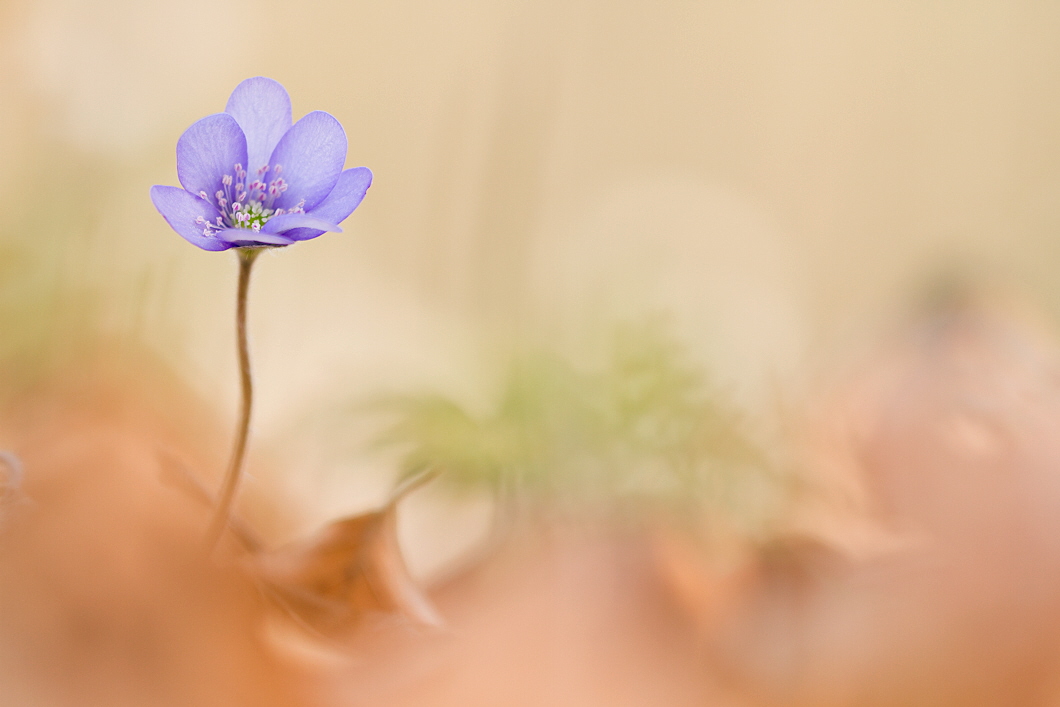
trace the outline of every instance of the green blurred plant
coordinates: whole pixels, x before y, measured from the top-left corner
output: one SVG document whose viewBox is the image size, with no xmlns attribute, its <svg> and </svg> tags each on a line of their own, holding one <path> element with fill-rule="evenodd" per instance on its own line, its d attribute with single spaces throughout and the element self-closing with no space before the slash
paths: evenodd
<svg viewBox="0 0 1060 707">
<path fill-rule="evenodd" d="M 378 407 L 391 417 L 375 444 L 400 450 L 403 473 L 411 475 L 433 467 L 457 485 L 488 485 L 566 500 L 600 497 L 717 505 L 738 511 L 746 487 L 772 483 L 768 463 L 759 446 L 754 443 L 739 412 L 709 381 L 706 373 L 690 363 L 681 346 L 658 320 L 619 327 L 611 338 L 604 364 L 593 370 L 583 370 L 553 352 L 541 351 L 517 358 L 507 370 L 498 397 L 488 413 L 475 415 L 453 398 L 431 393 L 387 396 Z"/>
<path fill-rule="evenodd" d="M 103 172 L 70 156 L 52 159 L 52 146 L 44 146 L 38 159 L 45 164 L 53 164 L 61 158 L 69 165 L 64 174 L 27 175 L 25 212 L 11 214 L 0 226 L 0 350 L 0 396 L 10 394 L 41 380 L 59 368 L 88 362 L 103 321 L 103 298 L 97 283 L 84 272 L 91 246 L 90 234 L 97 224 L 101 207 L 94 202 L 99 190 L 94 184 L 105 181 Z M 43 196 L 54 193 L 66 194 L 66 198 L 57 200 Z M 77 188 L 67 186 L 76 181 Z"/>
</svg>

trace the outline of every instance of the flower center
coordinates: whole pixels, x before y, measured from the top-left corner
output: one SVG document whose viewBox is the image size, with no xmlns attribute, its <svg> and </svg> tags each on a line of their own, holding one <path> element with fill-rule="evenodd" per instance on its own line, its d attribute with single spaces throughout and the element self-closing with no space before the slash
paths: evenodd
<svg viewBox="0 0 1060 707">
<path fill-rule="evenodd" d="M 273 203 L 287 190 L 288 185 L 280 175 L 282 171 L 282 165 L 265 165 L 256 170 L 256 178 L 248 183 L 247 173 L 239 163 L 234 165 L 233 173 L 222 176 L 222 188 L 216 191 L 212 200 L 204 190 L 199 193 L 200 197 L 214 204 L 222 214 L 212 223 L 200 216 L 195 222 L 203 228 L 203 235 L 209 237 L 226 228 L 239 228 L 258 232 L 270 218 L 287 213 L 303 213 L 304 200 L 289 209 L 273 208 Z"/>
</svg>

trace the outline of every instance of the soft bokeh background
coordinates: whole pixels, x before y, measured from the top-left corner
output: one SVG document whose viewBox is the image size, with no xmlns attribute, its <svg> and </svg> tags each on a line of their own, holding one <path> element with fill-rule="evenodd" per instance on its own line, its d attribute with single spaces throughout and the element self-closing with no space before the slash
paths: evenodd
<svg viewBox="0 0 1060 707">
<path fill-rule="evenodd" d="M 371 166 L 376 181 L 344 232 L 284 250 L 260 261 L 252 288 L 251 325 L 258 389 L 255 450 L 279 455 L 290 496 L 322 518 L 362 506 L 381 489 L 378 458 L 344 454 L 357 423 L 328 412 L 386 390 L 438 389 L 475 405 L 491 398 L 508 353 L 545 342 L 576 356 L 587 355 L 613 323 L 662 313 L 696 360 L 752 419 L 765 420 L 827 374 L 840 356 L 919 289 L 955 272 L 1020 292 L 1046 311 L 1060 310 L 1060 40 L 1060 7 L 1035 2 L 885 3 L 585 0 L 336 2 L 4 0 L 0 10 L 0 236 L 5 309 L 42 329 L 93 313 L 117 341 L 147 341 L 230 419 L 237 403 L 232 330 L 234 258 L 196 250 L 170 231 L 147 198 L 151 184 L 175 184 L 174 141 L 192 121 L 223 108 L 231 88 L 249 75 L 273 76 L 289 89 L 297 116 L 318 108 L 337 115 L 350 136 L 347 166 Z M 486 510 L 449 513 L 449 522 L 485 522 Z"/>
</svg>

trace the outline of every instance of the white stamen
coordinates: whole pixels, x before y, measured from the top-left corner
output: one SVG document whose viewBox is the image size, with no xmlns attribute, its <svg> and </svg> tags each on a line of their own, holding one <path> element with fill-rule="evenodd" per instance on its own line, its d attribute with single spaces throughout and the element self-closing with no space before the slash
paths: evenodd
<svg viewBox="0 0 1060 707">
<path fill-rule="evenodd" d="M 289 186 L 279 175 L 283 169 L 281 165 L 264 165 L 257 170 L 257 178 L 252 181 L 247 181 L 247 174 L 242 164 L 236 163 L 232 174 L 222 174 L 222 188 L 215 192 L 214 201 L 221 215 L 216 218 L 216 225 L 201 216 L 196 219 L 195 224 L 204 226 L 202 235 L 214 237 L 224 228 L 244 228 L 259 232 L 267 221 L 275 216 L 290 213 L 303 213 L 304 200 L 294 207 L 272 209 L 272 205 L 276 198 L 288 190 Z M 203 190 L 198 195 L 209 202 L 209 195 Z M 272 180 L 266 180 L 266 175 L 272 175 Z"/>
</svg>

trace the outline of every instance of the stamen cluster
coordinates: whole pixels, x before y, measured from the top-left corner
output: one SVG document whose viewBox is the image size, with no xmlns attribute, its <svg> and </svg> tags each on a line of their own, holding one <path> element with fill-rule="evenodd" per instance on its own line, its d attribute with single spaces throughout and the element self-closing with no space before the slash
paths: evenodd
<svg viewBox="0 0 1060 707">
<path fill-rule="evenodd" d="M 282 166 L 278 164 L 273 166 L 264 165 L 257 170 L 255 180 L 247 184 L 247 173 L 241 164 L 235 163 L 232 175 L 226 173 L 222 178 L 222 189 L 217 190 L 214 195 L 215 202 L 221 214 L 213 224 L 201 216 L 196 219 L 196 224 L 203 227 L 202 236 L 210 237 L 224 228 L 245 228 L 257 233 L 271 217 L 289 213 L 304 213 L 304 199 L 289 209 L 271 208 L 276 199 L 288 189 L 288 185 L 281 176 Z M 206 191 L 200 191 L 198 196 L 207 201 L 211 201 Z M 271 173 L 272 180 L 265 183 Z"/>
</svg>

